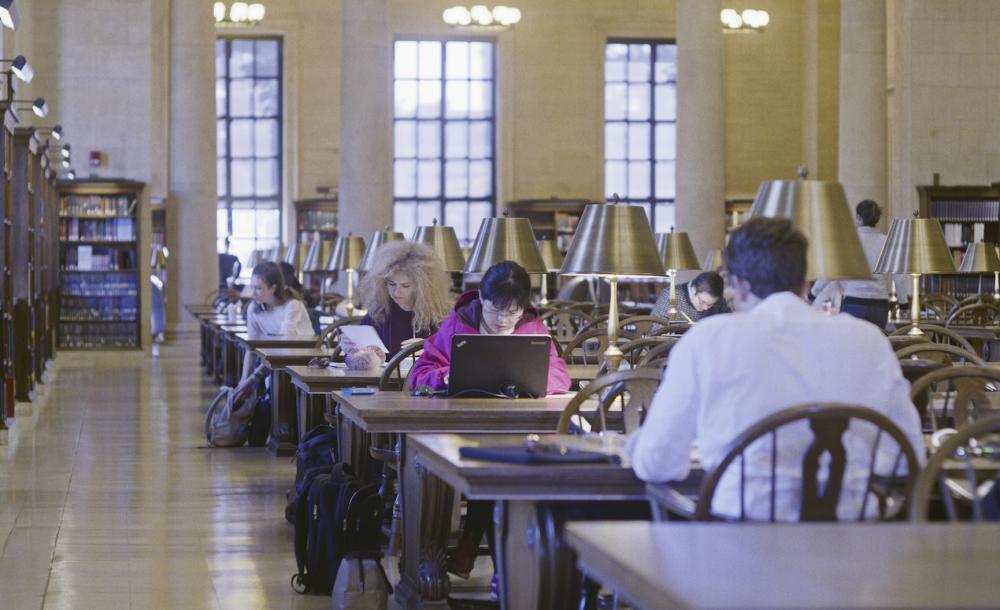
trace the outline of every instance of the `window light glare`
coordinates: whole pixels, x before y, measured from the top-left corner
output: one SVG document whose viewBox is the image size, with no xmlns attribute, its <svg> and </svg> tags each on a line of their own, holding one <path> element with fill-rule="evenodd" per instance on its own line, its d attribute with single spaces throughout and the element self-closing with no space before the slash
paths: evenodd
<svg viewBox="0 0 1000 610">
<path fill-rule="evenodd" d="M 226 11 L 226 7 L 224 2 L 215 2 L 213 6 L 213 10 L 214 18 L 216 22 L 221 22 L 225 19 Z"/>
</svg>

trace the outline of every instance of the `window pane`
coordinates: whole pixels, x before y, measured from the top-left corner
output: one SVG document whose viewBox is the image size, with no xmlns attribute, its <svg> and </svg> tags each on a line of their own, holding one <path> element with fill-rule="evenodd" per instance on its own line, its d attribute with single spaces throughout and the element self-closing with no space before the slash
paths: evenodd
<svg viewBox="0 0 1000 610">
<path fill-rule="evenodd" d="M 483 219 L 493 216 L 493 204 L 488 201 L 480 201 L 476 202 L 472 202 L 469 207 L 469 226 L 478 229 L 481 224 Z"/>
<path fill-rule="evenodd" d="M 476 79 L 488 79 L 493 77 L 493 43 L 474 42 L 470 44 L 470 77 Z"/>
<path fill-rule="evenodd" d="M 280 105 L 279 92 L 279 81 L 275 79 L 256 80 L 254 89 L 255 103 L 255 116 L 262 117 L 273 117 L 278 115 Z"/>
<path fill-rule="evenodd" d="M 224 207 L 220 207 L 217 211 L 217 237 L 221 242 L 229 233 L 229 218 L 228 209 Z M 224 201 L 219 203 L 224 205 Z"/>
<path fill-rule="evenodd" d="M 231 163 L 232 181 L 231 179 L 232 196 L 237 197 L 244 197 L 253 195 L 253 170 L 252 161 L 248 160 L 233 160 Z"/>
<path fill-rule="evenodd" d="M 630 45 L 629 50 L 628 71 L 628 80 L 631 82 L 645 82 L 650 80 L 650 69 L 651 45 L 639 44 L 637 45 Z"/>
<path fill-rule="evenodd" d="M 432 225 L 435 219 L 440 223 L 441 219 L 439 204 L 436 202 L 418 202 L 417 207 L 417 221 L 419 226 L 427 226 Z"/>
<path fill-rule="evenodd" d="M 620 82 L 626 80 L 626 63 L 623 58 L 617 58 L 613 59 L 608 57 L 605 62 L 605 82 Z M 625 46 L 623 45 L 608 45 L 609 49 L 612 46 Z"/>
<path fill-rule="evenodd" d="M 228 165 L 226 159 L 217 159 L 217 196 L 221 197 L 226 195 L 228 191 L 228 171 L 227 173 Z"/>
<path fill-rule="evenodd" d="M 279 48 L 278 41 L 274 40 L 259 40 L 255 42 L 256 50 L 256 77 L 275 77 L 279 76 Z"/>
<path fill-rule="evenodd" d="M 655 120 L 676 120 L 676 85 L 660 85 L 656 87 L 655 95 L 656 99 Z"/>
<path fill-rule="evenodd" d="M 469 182 L 469 195 L 472 197 L 485 197 L 492 194 L 492 163 L 489 161 L 470 161 Z"/>
<path fill-rule="evenodd" d="M 275 157 L 280 155 L 279 127 L 278 120 L 274 119 L 265 119 L 255 121 L 254 152 L 257 157 Z"/>
<path fill-rule="evenodd" d="M 646 84 L 633 84 L 629 85 L 628 100 L 628 119 L 633 120 L 645 120 L 649 118 L 650 114 L 650 86 Z"/>
<path fill-rule="evenodd" d="M 253 156 L 253 120 L 233 120 L 230 125 L 231 135 L 231 156 L 236 157 L 249 157 Z"/>
<path fill-rule="evenodd" d="M 222 39 L 218 39 L 216 42 L 216 62 L 215 66 L 216 72 L 216 77 L 221 79 L 226 76 L 226 41 Z"/>
<path fill-rule="evenodd" d="M 394 113 L 397 118 L 407 118 L 416 116 L 417 102 L 417 85 L 416 81 L 410 80 L 400 80 L 395 82 L 394 89 Z"/>
<path fill-rule="evenodd" d="M 622 85 L 607 85 L 605 88 L 605 117 L 609 120 L 621 120 L 626 118 L 627 88 L 623 83 Z"/>
<path fill-rule="evenodd" d="M 492 103 L 492 93 L 493 91 L 492 82 L 488 81 L 471 81 L 469 90 L 470 94 L 469 113 L 472 118 L 483 118 L 492 116 L 493 112 Z"/>
<path fill-rule="evenodd" d="M 448 161 L 445 165 L 445 196 L 449 198 L 468 197 L 468 163 L 464 160 L 458 161 Z"/>
<path fill-rule="evenodd" d="M 277 161 L 272 159 L 260 159 L 255 162 L 255 195 L 265 197 L 279 195 L 279 166 Z"/>
<path fill-rule="evenodd" d="M 661 160 L 676 159 L 676 125 L 672 123 L 657 124 L 655 129 L 656 149 L 656 159 Z"/>
<path fill-rule="evenodd" d="M 247 40 L 231 40 L 231 51 L 229 63 L 229 78 L 246 77 L 251 77 L 253 70 L 253 41 Z"/>
<path fill-rule="evenodd" d="M 414 41 L 398 41 L 395 43 L 394 64 L 394 76 L 397 78 L 417 78 L 417 43 Z"/>
<path fill-rule="evenodd" d="M 633 123 L 628 125 L 628 155 L 629 159 L 649 159 L 651 151 L 650 148 L 650 128 L 649 123 Z"/>
<path fill-rule="evenodd" d="M 656 191 L 655 195 L 657 199 L 672 199 L 676 196 L 675 175 L 675 161 L 661 161 L 656 163 Z"/>
<path fill-rule="evenodd" d="M 628 174 L 628 197 L 642 199 L 650 196 L 650 192 L 651 170 L 649 162 L 634 162 L 629 163 Z"/>
<path fill-rule="evenodd" d="M 473 159 L 486 159 L 491 158 L 493 149 L 492 134 L 492 127 L 491 123 L 484 121 L 470 122 L 470 144 L 469 157 Z"/>
<path fill-rule="evenodd" d="M 676 45 L 657 45 L 656 50 L 656 60 L 654 64 L 654 77 L 656 82 L 676 82 L 677 72 L 677 68 Z"/>
<path fill-rule="evenodd" d="M 441 125 L 440 121 L 422 121 L 418 123 L 418 136 L 417 141 L 418 153 L 418 157 L 423 159 L 430 158 L 437 158 L 441 156 Z"/>
<path fill-rule="evenodd" d="M 217 157 L 225 157 L 228 151 L 227 124 L 225 120 L 217 120 Z"/>
<path fill-rule="evenodd" d="M 216 79 L 216 106 L 217 116 L 225 116 L 227 111 L 226 107 L 227 103 L 227 95 L 226 79 Z"/>
<path fill-rule="evenodd" d="M 606 45 L 605 56 L 606 61 L 614 61 L 625 62 L 628 57 L 628 45 L 617 43 Z"/>
<path fill-rule="evenodd" d="M 256 234 L 258 238 L 269 239 L 277 239 L 280 235 L 280 210 L 276 209 L 258 209 L 256 212 Z"/>
<path fill-rule="evenodd" d="M 253 101 L 253 81 L 249 79 L 230 80 L 229 110 L 231 116 L 239 116 L 243 117 L 252 115 Z"/>
<path fill-rule="evenodd" d="M 469 44 L 465 42 L 448 42 L 446 48 L 446 79 L 464 79 L 469 77 Z"/>
<path fill-rule="evenodd" d="M 417 181 L 417 196 L 422 198 L 431 197 L 438 197 L 441 193 L 441 162 L 436 161 L 422 161 L 418 162 L 417 172 L 418 176 Z"/>
<path fill-rule="evenodd" d="M 419 81 L 419 97 L 418 116 L 422 118 L 435 118 L 441 116 L 441 85 L 440 81 Z"/>
<path fill-rule="evenodd" d="M 626 123 L 607 123 L 605 127 L 605 159 L 624 159 L 626 148 Z"/>
<path fill-rule="evenodd" d="M 441 76 L 441 59 L 442 43 L 434 41 L 419 42 L 418 60 L 419 58 L 419 77 L 422 79 L 439 79 Z"/>
<path fill-rule="evenodd" d="M 415 202 L 409 201 L 398 201 L 394 203 L 393 214 L 393 229 L 402 233 L 408 239 L 412 236 L 416 228 L 416 206 Z"/>
<path fill-rule="evenodd" d="M 468 123 L 463 121 L 448 121 L 445 126 L 445 157 L 450 159 L 459 158 L 465 158 L 468 154 Z"/>
<path fill-rule="evenodd" d="M 394 193 L 396 197 L 414 197 L 416 194 L 416 161 L 399 160 L 394 163 Z"/>
<path fill-rule="evenodd" d="M 626 195 L 626 188 L 627 184 L 626 175 L 626 170 L 627 164 L 623 161 L 609 161 L 605 163 L 605 190 L 606 198 L 611 199 L 615 192 L 621 196 Z"/>
<path fill-rule="evenodd" d="M 668 203 L 657 203 L 655 208 L 654 229 L 656 233 L 668 232 L 672 227 L 676 226 L 675 213 L 675 205 Z"/>
<path fill-rule="evenodd" d="M 465 81 L 449 82 L 446 85 L 446 116 L 450 118 L 463 118 L 468 116 L 469 112 L 469 84 L 466 80 Z"/>
<path fill-rule="evenodd" d="M 255 223 L 255 211 L 252 209 L 233 209 L 232 212 L 233 237 L 247 238 L 254 235 Z"/>
<path fill-rule="evenodd" d="M 394 156 L 397 158 L 404 157 L 411 158 L 416 156 L 416 121 L 396 121 L 394 128 Z"/>
<path fill-rule="evenodd" d="M 478 230 L 478 225 L 473 229 L 468 222 L 468 203 L 464 201 L 460 202 L 450 202 L 445 205 L 444 214 L 444 225 L 453 227 L 456 233 L 457 238 L 461 241 L 469 239 L 470 230 Z"/>
</svg>

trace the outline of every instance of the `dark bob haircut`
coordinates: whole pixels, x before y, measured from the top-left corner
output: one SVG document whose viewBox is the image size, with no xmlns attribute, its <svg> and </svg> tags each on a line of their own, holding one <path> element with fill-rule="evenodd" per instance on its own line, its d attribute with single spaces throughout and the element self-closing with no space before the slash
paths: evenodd
<svg viewBox="0 0 1000 610">
<path fill-rule="evenodd" d="M 713 271 L 706 271 L 701 273 L 692 280 L 692 284 L 696 292 L 705 292 L 716 298 L 720 298 L 723 296 L 724 286 L 723 278 L 717 273 Z"/>
<path fill-rule="evenodd" d="M 731 276 L 736 276 L 749 283 L 751 291 L 757 297 L 763 299 L 777 292 L 789 291 L 797 294 L 801 292 L 805 281 L 807 264 L 807 238 L 788 219 L 756 217 L 749 220 L 732 233 L 725 251 L 726 268 Z"/>
<path fill-rule="evenodd" d="M 879 221 L 881 216 L 881 208 L 875 201 L 869 200 L 864 200 L 856 205 L 856 214 L 860 219 L 863 226 L 870 227 L 875 227 Z"/>
<path fill-rule="evenodd" d="M 529 275 L 521 266 L 514 262 L 508 260 L 493 265 L 485 272 L 479 288 L 480 300 L 488 300 L 495 306 L 502 309 L 509 309 L 513 304 L 525 310 L 531 306 L 531 287 Z"/>
</svg>

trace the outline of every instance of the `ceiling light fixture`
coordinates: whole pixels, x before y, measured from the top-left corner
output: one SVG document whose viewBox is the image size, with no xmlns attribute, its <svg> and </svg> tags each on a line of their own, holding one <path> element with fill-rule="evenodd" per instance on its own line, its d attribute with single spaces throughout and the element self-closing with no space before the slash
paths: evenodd
<svg viewBox="0 0 1000 610">
<path fill-rule="evenodd" d="M 34 74 L 33 69 L 28 63 L 26 59 L 23 55 L 18 55 L 12 60 L 1 59 L 0 63 L 10 63 L 11 67 L 10 72 L 14 74 L 19 79 L 27 83 L 31 82 Z"/>
<path fill-rule="evenodd" d="M 731 9 L 723 9 L 720 13 L 720 18 L 725 32 L 760 32 L 768 25 L 770 20 L 768 12 L 763 10 L 750 9 L 746 9 L 741 12 Z"/>
<path fill-rule="evenodd" d="M 76 178 L 76 174 L 74 170 L 70 169 L 66 174 L 66 178 L 70 180 L 75 180 Z"/>
<path fill-rule="evenodd" d="M 0 0 L 0 23 L 9 29 L 16 30 L 20 23 L 21 19 L 19 11 L 16 6 L 14 0 Z"/>
<path fill-rule="evenodd" d="M 48 106 L 43 97 L 39 97 L 33 100 L 11 100 L 17 104 L 31 104 L 31 109 L 34 114 L 43 119 L 48 113 Z"/>
<path fill-rule="evenodd" d="M 61 147 L 61 156 L 64 158 L 69 159 L 71 155 L 71 148 L 69 144 L 66 144 Z"/>
<path fill-rule="evenodd" d="M 213 14 L 216 25 L 223 27 L 253 27 L 260 23 L 266 15 L 266 7 L 260 3 L 233 2 L 228 8 L 224 2 L 215 2 L 213 6 Z"/>
<path fill-rule="evenodd" d="M 444 10 L 442 14 L 442 20 L 451 27 L 456 28 L 485 29 L 508 29 L 521 21 L 521 11 L 516 8 L 500 5 L 491 9 L 483 5 L 475 5 L 468 8 L 464 6 L 454 6 Z"/>
<path fill-rule="evenodd" d="M 44 128 L 46 127 L 37 128 L 37 131 L 42 134 L 50 134 L 54 140 L 61 141 L 64 135 L 62 125 L 57 124 L 51 128 Z"/>
</svg>

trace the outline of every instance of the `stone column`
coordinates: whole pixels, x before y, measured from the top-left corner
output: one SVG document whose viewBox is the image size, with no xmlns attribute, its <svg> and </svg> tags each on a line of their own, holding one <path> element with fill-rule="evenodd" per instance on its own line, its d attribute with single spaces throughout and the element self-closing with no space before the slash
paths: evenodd
<svg viewBox="0 0 1000 610">
<path fill-rule="evenodd" d="M 183 310 L 184 304 L 201 302 L 217 284 L 216 212 L 215 61 L 215 35 L 211 4 L 200 0 L 172 0 L 170 6 L 169 153 L 168 235 L 171 264 L 168 268 L 168 282 L 177 287 L 168 304 L 168 316 L 174 327 L 195 327 L 194 321 Z"/>
<path fill-rule="evenodd" d="M 341 109 L 338 223 L 341 233 L 369 236 L 371 232 L 392 223 L 392 174 L 391 165 L 392 93 L 391 89 L 392 43 L 388 28 L 388 0 L 343 0 L 342 6 Z"/>
<path fill-rule="evenodd" d="M 887 124 L 886 7 L 884 0 L 841 0 L 841 11 L 839 123 L 839 180 L 843 185 L 852 209 L 862 199 L 872 199 L 887 209 Z M 888 222 L 889 214 L 883 214 L 883 221 Z"/>
<path fill-rule="evenodd" d="M 725 121 L 723 33 L 720 20 L 721 0 L 677 0 L 677 39 L 678 49 L 676 207 L 677 230 L 688 232 L 700 258 L 711 249 L 723 247 L 725 231 Z"/>
</svg>

